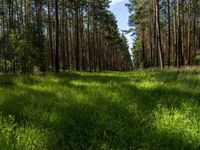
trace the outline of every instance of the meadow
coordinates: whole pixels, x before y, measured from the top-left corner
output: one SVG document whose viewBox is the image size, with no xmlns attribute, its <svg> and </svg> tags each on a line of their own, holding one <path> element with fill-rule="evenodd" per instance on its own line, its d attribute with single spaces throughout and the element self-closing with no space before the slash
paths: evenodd
<svg viewBox="0 0 200 150">
<path fill-rule="evenodd" d="M 200 70 L 196 69 L 186 70 L 145 70 L 129 72 L 85 73 L 77 72 L 54 74 L 28 75 L 26 76 L 0 76 L 0 150 L 161 150 L 167 150 L 180 149 L 184 150 L 195 149 L 200 149 Z"/>
</svg>

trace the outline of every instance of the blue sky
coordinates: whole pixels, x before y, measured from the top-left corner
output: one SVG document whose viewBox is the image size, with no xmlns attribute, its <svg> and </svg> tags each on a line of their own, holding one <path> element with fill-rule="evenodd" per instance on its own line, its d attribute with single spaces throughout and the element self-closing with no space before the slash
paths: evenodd
<svg viewBox="0 0 200 150">
<path fill-rule="evenodd" d="M 129 15 L 130 15 L 126 6 L 125 7 L 125 3 L 128 3 L 128 0 L 112 0 L 111 4 L 110 9 L 115 15 L 117 19 L 118 23 L 118 26 L 120 30 L 127 30 L 129 28 L 128 25 L 128 19 Z M 129 42 L 129 46 L 132 47 L 132 42 L 133 44 L 132 40 L 133 41 L 131 36 L 130 35 L 126 35 L 127 38 Z"/>
</svg>

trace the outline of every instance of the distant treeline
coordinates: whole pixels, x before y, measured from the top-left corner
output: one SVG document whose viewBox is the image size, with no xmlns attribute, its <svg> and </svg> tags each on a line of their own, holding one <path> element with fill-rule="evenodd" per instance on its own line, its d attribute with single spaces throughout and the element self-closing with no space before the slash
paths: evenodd
<svg viewBox="0 0 200 150">
<path fill-rule="evenodd" d="M 135 38 L 133 49 L 135 65 L 137 66 L 150 67 L 160 66 L 162 68 L 166 65 L 180 67 L 186 65 L 198 65 L 200 62 L 200 1 L 198 0 L 134 0 L 129 0 L 127 6 L 131 14 L 129 18 L 130 32 L 134 34 Z"/>
<path fill-rule="evenodd" d="M 119 32 L 115 16 L 108 10 L 109 6 L 109 0 L 29 0 L 0 0 L 0 72 L 15 72 L 29 73 L 35 70 L 46 71 L 50 69 L 58 72 L 62 70 L 93 71 L 114 70 L 132 70 L 132 61 L 128 49 L 127 38 Z"/>
</svg>

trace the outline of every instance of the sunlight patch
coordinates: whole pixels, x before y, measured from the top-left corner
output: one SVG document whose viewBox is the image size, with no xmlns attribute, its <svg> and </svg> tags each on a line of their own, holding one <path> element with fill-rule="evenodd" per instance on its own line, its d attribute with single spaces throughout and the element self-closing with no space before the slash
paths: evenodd
<svg viewBox="0 0 200 150">
<path fill-rule="evenodd" d="M 35 90 L 36 91 L 46 92 L 51 90 L 50 89 L 53 87 L 49 86 L 44 85 L 46 86 L 37 85 L 34 85 L 30 87 L 32 88 L 31 89 Z"/>
<path fill-rule="evenodd" d="M 96 82 L 86 82 L 80 81 L 82 82 L 78 81 L 71 81 L 71 85 L 72 84 L 76 86 L 88 86 L 86 87 L 91 86 L 93 87 L 96 86 L 100 85 Z"/>
<path fill-rule="evenodd" d="M 57 78 L 52 78 L 54 77 L 50 78 L 49 77 L 48 82 L 57 83 L 59 82 L 59 79 Z"/>
<path fill-rule="evenodd" d="M 48 134 L 46 130 L 39 129 L 35 128 L 30 128 L 30 127 L 28 128 L 18 128 L 16 132 L 16 148 L 19 149 L 25 149 L 29 150 L 29 149 L 31 150 L 36 149 L 34 150 L 39 149 L 37 150 L 42 149 L 40 150 L 44 149 L 47 149 L 48 142 L 48 138 L 47 136 Z"/>
<path fill-rule="evenodd" d="M 143 81 L 137 84 L 138 89 L 139 88 L 144 89 L 153 89 L 158 87 L 162 84 L 160 82 L 152 81 Z"/>
<path fill-rule="evenodd" d="M 160 106 L 157 110 L 153 112 L 153 121 L 152 126 L 160 133 L 172 138 L 173 139 L 179 139 L 183 141 L 185 143 L 190 144 L 196 148 L 200 146 L 200 120 L 199 115 L 200 111 L 198 106 L 192 105 L 188 103 L 183 103 L 180 108 L 181 109 L 175 108 L 171 108 L 171 109 L 164 107 Z"/>
</svg>

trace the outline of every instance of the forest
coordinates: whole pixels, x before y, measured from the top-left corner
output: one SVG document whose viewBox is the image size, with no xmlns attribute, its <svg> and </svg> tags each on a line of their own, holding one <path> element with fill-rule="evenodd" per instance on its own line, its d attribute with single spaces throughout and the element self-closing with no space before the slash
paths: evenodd
<svg viewBox="0 0 200 150">
<path fill-rule="evenodd" d="M 166 66 L 170 67 L 171 66 L 179 67 L 186 66 L 192 66 L 200 64 L 200 13 L 199 9 L 200 5 L 200 0 L 139 0 L 141 1 L 134 0 L 130 0 L 130 3 L 126 4 L 128 8 L 130 13 L 129 20 L 130 29 L 127 31 L 132 33 L 135 37 L 133 49 L 135 60 L 135 66 L 140 67 L 148 68 L 149 67 L 158 67 L 163 68 Z"/>
<path fill-rule="evenodd" d="M 200 150 L 200 145 L 200 20 L 200 0 L 0 0 L 0 150 Z"/>
<path fill-rule="evenodd" d="M 86 1 L 74 0 L 76 1 L 58 0 L 57 1 L 47 0 L 43 1 L 39 0 L 1 0 L 0 5 L 1 26 L 0 37 L 1 48 L 0 49 L 0 71 L 5 72 L 18 73 L 16 72 L 27 73 L 32 73 L 35 69 L 44 72 L 48 70 L 54 70 L 58 72 L 61 70 L 94 71 L 109 70 L 116 71 L 116 70 L 132 70 L 132 61 L 128 49 L 127 41 L 124 35 L 119 32 L 116 19 L 112 12 L 108 10 L 109 4 L 109 0 L 93 1 L 88 0 Z"/>
</svg>

